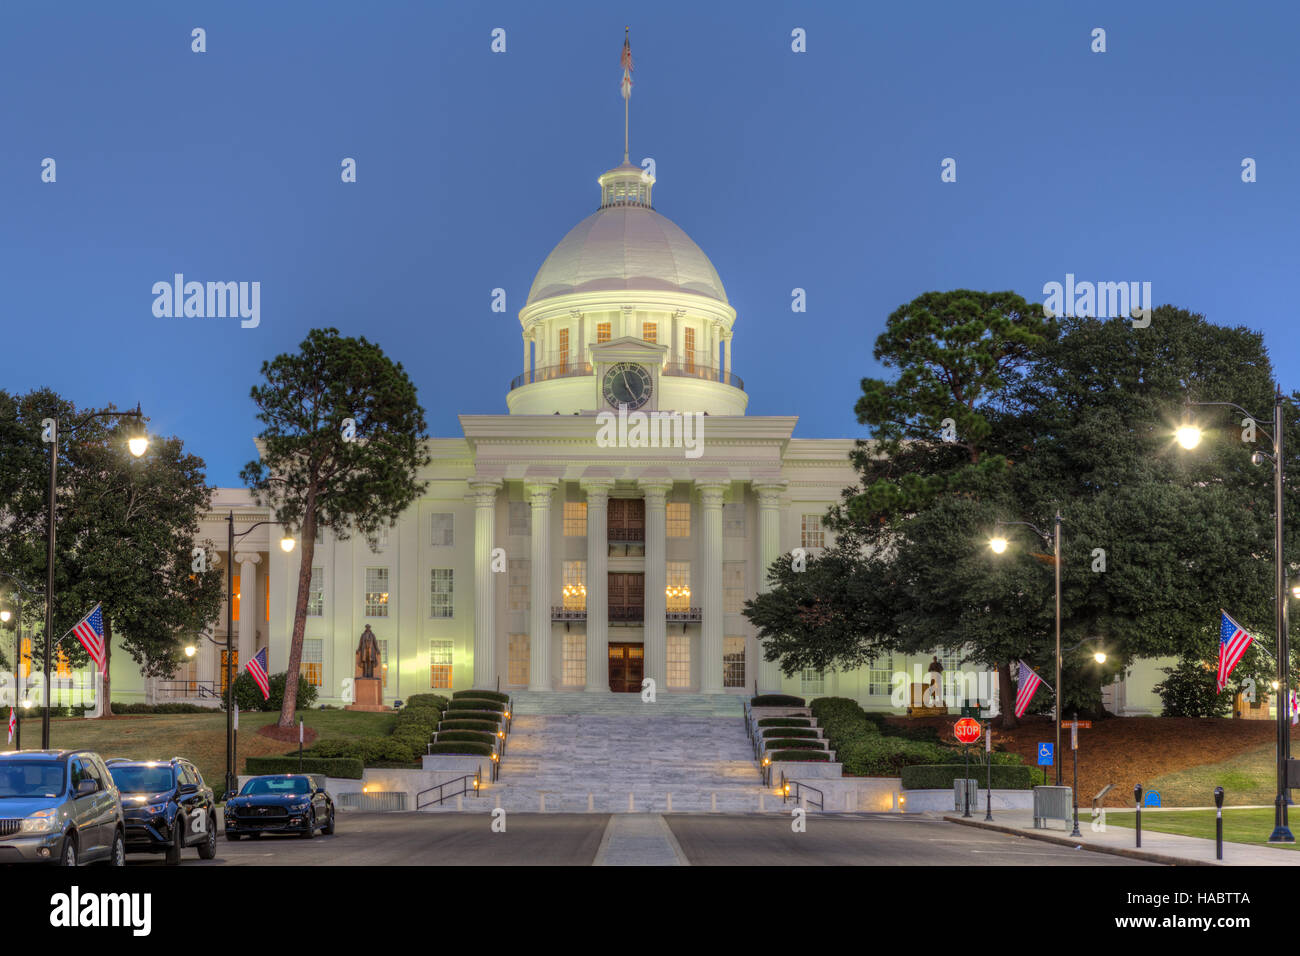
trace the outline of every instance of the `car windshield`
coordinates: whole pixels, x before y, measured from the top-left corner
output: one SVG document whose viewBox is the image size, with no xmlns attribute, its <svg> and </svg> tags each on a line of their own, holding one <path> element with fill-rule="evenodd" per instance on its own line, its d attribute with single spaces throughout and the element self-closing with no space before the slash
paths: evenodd
<svg viewBox="0 0 1300 956">
<path fill-rule="evenodd" d="M 119 790 L 125 793 L 156 793 L 171 790 L 174 786 L 174 774 L 170 765 L 126 765 L 116 764 L 109 767 L 112 777 Z"/>
<path fill-rule="evenodd" d="M 11 759 L 0 761 L 0 798 L 58 797 L 64 792 L 65 765 L 62 760 L 34 759 Z"/>
<path fill-rule="evenodd" d="M 241 795 L 277 795 L 308 794 L 312 792 L 309 780 L 304 776 L 256 778 L 247 781 L 241 791 Z"/>
</svg>

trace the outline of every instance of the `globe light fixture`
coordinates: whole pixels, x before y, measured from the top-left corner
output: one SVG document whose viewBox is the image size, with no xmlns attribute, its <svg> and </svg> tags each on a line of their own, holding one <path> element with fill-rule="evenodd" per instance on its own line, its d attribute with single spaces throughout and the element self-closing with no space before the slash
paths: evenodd
<svg viewBox="0 0 1300 956">
<path fill-rule="evenodd" d="M 144 455 L 148 448 L 148 437 L 142 434 L 138 434 L 128 439 L 128 448 L 130 452 L 134 457 L 138 458 Z"/>
<path fill-rule="evenodd" d="M 289 536 L 285 536 L 280 541 L 280 545 L 282 552 L 289 553 L 293 551 L 295 547 L 295 540 Z"/>
<path fill-rule="evenodd" d="M 1094 660 L 1099 664 L 1104 664 L 1107 659 L 1107 654 L 1103 651 L 1097 651 L 1094 655 Z"/>
<path fill-rule="evenodd" d="M 7 608 L 5 609 L 0 609 L 0 622 L 7 623 L 9 622 L 12 616 L 12 612 Z"/>
<path fill-rule="evenodd" d="M 186 657 L 193 658 L 197 651 L 197 649 L 194 644 L 189 644 L 184 647 L 184 652 Z"/>
<path fill-rule="evenodd" d="M 1007 540 L 1002 537 L 994 537 L 989 542 L 989 546 L 994 553 L 1001 554 L 1006 551 L 1008 544 Z"/>
<path fill-rule="evenodd" d="M 1195 425 L 1188 423 L 1178 427 L 1175 432 L 1175 436 L 1176 440 L 1181 447 L 1187 450 L 1195 449 L 1201 442 L 1202 434 L 1201 430 Z"/>
</svg>

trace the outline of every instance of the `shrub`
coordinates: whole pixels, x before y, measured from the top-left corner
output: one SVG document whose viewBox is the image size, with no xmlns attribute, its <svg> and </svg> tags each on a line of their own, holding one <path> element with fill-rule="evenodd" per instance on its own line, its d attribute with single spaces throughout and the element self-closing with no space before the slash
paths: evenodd
<svg viewBox="0 0 1300 956">
<path fill-rule="evenodd" d="M 495 701 L 503 704 L 507 704 L 510 698 L 508 694 L 490 690 L 465 690 L 452 693 L 452 700 L 467 698 L 482 699 Z"/>
<path fill-rule="evenodd" d="M 769 753 L 771 761 L 804 762 L 829 762 L 829 754 L 825 751 L 803 750 L 782 750 Z"/>
<path fill-rule="evenodd" d="M 904 767 L 920 764 L 937 764 L 949 758 L 949 751 L 932 744 L 873 734 L 868 736 L 851 740 L 841 745 L 831 741 L 838 758 L 843 764 L 845 774 L 851 776 L 898 776 Z"/>
<path fill-rule="evenodd" d="M 811 727 L 812 724 L 811 719 L 800 717 L 770 717 L 761 719 L 757 722 L 759 727 Z"/>
<path fill-rule="evenodd" d="M 398 711 L 392 735 L 392 739 L 402 742 L 416 755 L 423 755 L 426 751 L 426 746 L 437 728 L 440 718 L 440 713 L 436 706 L 416 706 Z"/>
<path fill-rule="evenodd" d="M 805 702 L 803 698 L 788 695 L 775 694 L 752 696 L 750 703 L 751 707 L 805 707 Z"/>
<path fill-rule="evenodd" d="M 819 722 L 836 716 L 848 714 L 860 718 L 865 718 L 865 712 L 853 699 L 840 697 L 821 697 L 812 701 L 810 708 L 813 717 L 818 718 Z"/>
<path fill-rule="evenodd" d="M 965 766 L 961 764 L 923 765 L 905 766 L 901 772 L 901 786 L 905 789 L 939 789 L 952 790 L 955 782 L 967 775 Z M 992 768 L 992 784 L 995 789 L 1031 789 L 1035 784 L 1034 768 L 1022 765 L 1016 766 L 995 764 Z M 969 778 L 977 779 L 981 786 L 985 785 L 989 769 L 982 765 L 972 764 L 969 769 Z"/>
<path fill-rule="evenodd" d="M 264 699 L 261 691 L 251 676 L 243 670 L 234 681 L 234 693 L 235 705 L 242 711 L 257 711 L 266 712 L 279 711 L 282 706 L 287 675 L 284 671 L 269 677 L 269 697 Z M 298 691 L 297 706 L 299 710 L 309 709 L 315 704 L 318 694 L 317 688 L 304 677 L 300 675 L 298 679 Z M 223 694 L 221 707 L 225 710 L 225 698 Z"/>
<path fill-rule="evenodd" d="M 445 710 L 449 702 L 448 699 L 440 695 L 430 694 L 415 694 L 405 700 L 404 704 L 404 708 L 436 707 L 440 711 Z"/>
<path fill-rule="evenodd" d="M 810 728 L 772 727 L 763 729 L 761 733 L 764 738 L 774 737 L 791 738 L 819 738 L 818 731 Z"/>
<path fill-rule="evenodd" d="M 455 742 L 451 743 L 435 743 L 429 746 L 429 754 L 450 754 L 471 755 L 487 757 L 493 752 L 489 747 L 481 744 L 469 742 Z"/>
<path fill-rule="evenodd" d="M 765 744 L 768 750 L 807 749 L 826 750 L 820 740 L 776 738 L 765 740 Z"/>
<path fill-rule="evenodd" d="M 450 710 L 444 713 L 444 722 L 451 721 L 476 721 L 487 722 L 497 725 L 504 721 L 504 713 L 491 711 Z"/>
<path fill-rule="evenodd" d="M 448 712 L 457 711 L 483 711 L 504 712 L 505 704 L 499 701 L 480 698 L 461 698 L 450 701 L 446 708 Z"/>
<path fill-rule="evenodd" d="M 438 733 L 455 730 L 466 731 L 476 731 L 495 735 L 499 727 L 499 723 L 485 720 L 466 720 L 457 719 L 453 720 L 444 720 L 438 724 Z"/>
<path fill-rule="evenodd" d="M 439 730 L 435 739 L 436 743 L 459 742 L 472 742 L 482 744 L 491 748 L 495 745 L 495 736 L 491 733 L 457 730 L 443 731 Z"/>
<path fill-rule="evenodd" d="M 187 703 L 174 702 L 153 704 L 141 703 L 123 703 L 113 702 L 112 707 L 114 714 L 121 715 L 148 714 L 210 714 L 215 712 L 214 708 Z"/>
<path fill-rule="evenodd" d="M 279 757 L 273 756 L 260 757 L 250 756 L 245 758 L 245 766 L 247 774 L 308 773 L 323 774 L 330 777 L 350 779 L 361 779 L 363 775 L 363 764 L 359 759 L 347 757 L 333 758 L 310 757 L 304 756 L 299 767 L 299 759 L 296 755 Z"/>
<path fill-rule="evenodd" d="M 1216 691 L 1215 671 L 1206 668 L 1202 662 L 1184 658 L 1173 668 L 1161 668 L 1167 677 L 1153 689 L 1161 698 L 1163 708 L 1162 715 L 1168 717 L 1220 717 L 1226 714 L 1231 704 L 1232 692 L 1226 688 L 1221 693 Z"/>
<path fill-rule="evenodd" d="M 352 758 L 360 760 L 365 767 L 377 767 L 383 764 L 414 764 L 425 751 L 423 745 L 416 748 L 404 741 L 390 736 L 381 738 L 362 738 L 354 739 L 328 738 L 320 740 L 306 752 L 314 756 L 324 758 Z"/>
</svg>

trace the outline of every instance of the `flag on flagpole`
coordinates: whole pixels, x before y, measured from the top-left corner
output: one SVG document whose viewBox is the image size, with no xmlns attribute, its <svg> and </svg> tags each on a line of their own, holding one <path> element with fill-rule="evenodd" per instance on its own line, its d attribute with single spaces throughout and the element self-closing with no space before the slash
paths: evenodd
<svg viewBox="0 0 1300 956">
<path fill-rule="evenodd" d="M 632 83 L 631 74 L 634 68 L 633 62 L 630 50 L 630 39 L 625 32 L 625 43 L 622 51 L 620 63 L 623 70 L 623 77 L 621 83 L 622 95 L 625 100 L 629 100 Z"/>
<path fill-rule="evenodd" d="M 1216 692 L 1222 692 L 1232 671 L 1254 639 L 1221 608 L 1221 624 L 1216 686 Z"/>
<path fill-rule="evenodd" d="M 95 663 L 101 676 L 106 674 L 106 657 L 102 608 L 102 604 L 97 604 L 72 630 L 91 658 Z"/>
<path fill-rule="evenodd" d="M 15 708 L 11 704 L 8 722 L 8 743 L 12 743 L 15 736 L 17 721 Z"/>
<path fill-rule="evenodd" d="M 1289 692 L 1290 700 L 1290 707 L 1291 721 L 1292 725 L 1300 724 L 1300 695 L 1297 695 L 1296 691 L 1293 690 Z"/>
<path fill-rule="evenodd" d="M 267 649 L 263 648 L 247 663 L 246 669 L 257 685 L 265 700 L 269 698 L 269 683 L 267 669 Z"/>
<path fill-rule="evenodd" d="M 1023 660 L 1019 661 L 1018 683 L 1014 714 L 1017 718 L 1022 717 L 1040 685 L 1044 682 Z"/>
</svg>

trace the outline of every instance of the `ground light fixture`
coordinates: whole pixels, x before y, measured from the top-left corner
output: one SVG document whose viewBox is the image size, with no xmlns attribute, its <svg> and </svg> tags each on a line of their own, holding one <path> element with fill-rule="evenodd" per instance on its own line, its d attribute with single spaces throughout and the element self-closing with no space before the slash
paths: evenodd
<svg viewBox="0 0 1300 956">
<path fill-rule="evenodd" d="M 1273 688 L 1289 687 L 1289 640 L 1287 632 L 1286 575 L 1284 560 L 1284 510 L 1283 506 L 1284 472 L 1284 397 L 1280 386 L 1275 385 L 1272 415 L 1272 433 L 1259 429 L 1267 440 L 1269 451 L 1255 451 L 1251 456 L 1252 463 L 1259 464 L 1266 460 L 1272 462 L 1274 475 L 1274 558 L 1276 661 L 1277 672 Z M 1295 839 L 1289 828 L 1287 813 L 1289 782 L 1289 724 L 1286 706 L 1277 706 L 1275 826 L 1267 841 L 1271 843 L 1294 843 Z M 1268 416 L 1255 416 L 1233 402 L 1193 401 L 1189 398 L 1186 403 L 1183 422 L 1174 433 L 1179 446 L 1190 451 L 1200 443 L 1201 430 L 1192 420 L 1191 410 L 1193 406 L 1219 406 L 1233 409 L 1252 421 L 1265 420 Z"/>
</svg>

